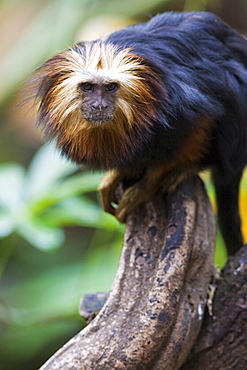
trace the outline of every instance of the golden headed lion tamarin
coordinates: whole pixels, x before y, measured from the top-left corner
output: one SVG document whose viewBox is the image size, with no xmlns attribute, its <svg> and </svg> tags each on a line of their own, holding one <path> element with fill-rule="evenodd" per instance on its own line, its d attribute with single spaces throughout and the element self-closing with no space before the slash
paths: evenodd
<svg viewBox="0 0 247 370">
<path fill-rule="evenodd" d="M 180 13 L 168 12 L 155 17 L 145 24 L 134 25 L 113 33 L 103 40 L 81 43 L 54 56 L 37 69 L 28 82 L 29 95 L 39 101 L 38 122 L 43 128 L 45 140 L 55 140 L 57 148 L 75 163 L 87 165 L 91 170 L 109 170 L 100 187 L 103 209 L 112 213 L 121 221 L 125 220 L 129 212 L 156 192 L 172 192 L 184 178 L 205 168 L 211 169 L 216 190 L 219 224 L 230 255 L 242 245 L 238 205 L 239 184 L 247 159 L 247 41 L 215 15 L 204 12 Z M 111 203 L 116 201 L 115 189 L 122 180 L 133 182 L 123 195 L 116 209 Z"/>
</svg>

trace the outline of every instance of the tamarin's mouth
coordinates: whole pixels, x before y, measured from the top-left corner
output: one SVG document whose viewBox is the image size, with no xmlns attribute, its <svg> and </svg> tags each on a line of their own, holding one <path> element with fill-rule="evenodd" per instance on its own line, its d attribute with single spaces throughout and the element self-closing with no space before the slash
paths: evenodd
<svg viewBox="0 0 247 370">
<path fill-rule="evenodd" d="M 94 112 L 86 113 L 84 112 L 82 113 L 83 117 L 87 122 L 100 125 L 108 122 L 113 119 L 113 113 L 104 113 L 100 111 L 98 112 Z"/>
</svg>

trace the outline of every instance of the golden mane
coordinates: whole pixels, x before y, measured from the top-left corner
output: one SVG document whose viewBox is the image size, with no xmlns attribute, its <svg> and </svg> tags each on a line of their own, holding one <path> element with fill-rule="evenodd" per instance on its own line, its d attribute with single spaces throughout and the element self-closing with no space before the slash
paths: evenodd
<svg viewBox="0 0 247 370">
<path fill-rule="evenodd" d="M 100 42 L 80 44 L 56 55 L 43 64 L 35 73 L 28 82 L 28 87 L 31 94 L 39 103 L 38 124 L 43 127 L 46 140 L 56 139 L 58 148 L 62 149 L 70 159 L 78 163 L 85 162 L 93 167 L 112 168 L 118 157 L 118 162 L 128 161 L 146 140 L 152 129 L 152 123 L 155 117 L 155 111 L 153 105 L 155 101 L 153 87 L 157 78 L 141 57 L 133 54 L 130 49 L 119 50 L 116 46 Z M 86 121 L 80 112 L 83 99 L 80 84 L 91 80 L 96 79 L 104 83 L 116 82 L 119 86 L 116 96 L 116 108 L 113 118 L 109 121 L 102 124 L 96 124 Z M 135 136 L 136 149 L 133 146 L 133 140 Z"/>
</svg>

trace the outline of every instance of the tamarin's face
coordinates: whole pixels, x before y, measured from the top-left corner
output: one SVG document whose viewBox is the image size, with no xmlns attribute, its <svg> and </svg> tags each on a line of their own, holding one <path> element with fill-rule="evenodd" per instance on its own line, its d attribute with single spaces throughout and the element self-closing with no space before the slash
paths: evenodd
<svg viewBox="0 0 247 370">
<path fill-rule="evenodd" d="M 81 91 L 82 100 L 81 109 L 82 115 L 85 120 L 91 123 L 96 124 L 102 124 L 109 121 L 113 119 L 114 114 L 116 106 L 117 91 L 119 87 L 117 82 L 103 81 L 99 79 L 91 77 L 86 81 L 79 84 Z"/>
<path fill-rule="evenodd" d="M 39 101 L 39 107 L 38 124 L 43 127 L 45 140 L 55 139 L 57 147 L 70 159 L 75 162 L 88 164 L 91 168 L 108 169 L 124 166 L 134 158 L 136 152 L 140 150 L 151 134 L 153 121 L 155 117 L 155 94 L 161 85 L 157 77 L 141 57 L 133 54 L 129 49 L 119 50 L 115 45 L 97 42 L 77 45 L 73 48 L 58 54 L 43 64 L 35 73 L 28 82 L 28 88 L 34 98 Z"/>
</svg>

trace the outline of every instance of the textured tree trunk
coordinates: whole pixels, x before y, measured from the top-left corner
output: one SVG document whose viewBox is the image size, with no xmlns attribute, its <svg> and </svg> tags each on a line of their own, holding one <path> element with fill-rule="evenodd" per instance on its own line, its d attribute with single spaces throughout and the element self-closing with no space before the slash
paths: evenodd
<svg viewBox="0 0 247 370">
<path fill-rule="evenodd" d="M 246 299 L 242 274 L 246 273 L 246 255 L 225 270 L 226 277 L 221 280 L 213 307 L 213 317 L 206 316 L 203 323 L 209 285 L 214 274 L 213 261 L 215 230 L 215 222 L 213 213 L 202 183 L 196 176 L 183 183 L 175 193 L 166 197 L 158 196 L 136 210 L 127 220 L 124 243 L 117 273 L 109 297 L 100 312 L 88 326 L 72 339 L 42 366 L 41 370 L 62 369 L 94 369 L 138 369 L 178 369 L 183 365 L 182 369 L 230 369 L 230 367 L 220 367 L 220 363 L 225 357 L 224 366 L 229 363 L 229 353 L 224 357 L 224 351 L 228 352 L 226 345 L 233 351 L 239 350 L 240 356 L 234 356 L 232 369 L 246 369 L 240 366 L 239 359 L 246 354 L 246 340 L 243 326 L 244 312 L 246 322 Z"/>
<path fill-rule="evenodd" d="M 187 361 L 181 368 L 181 370 L 198 370 L 202 369 L 213 370 L 247 370 L 247 248 L 245 244 L 235 256 L 230 258 L 222 272 L 213 301 L 213 315 L 211 316 L 206 312 L 202 328 Z"/>
</svg>

